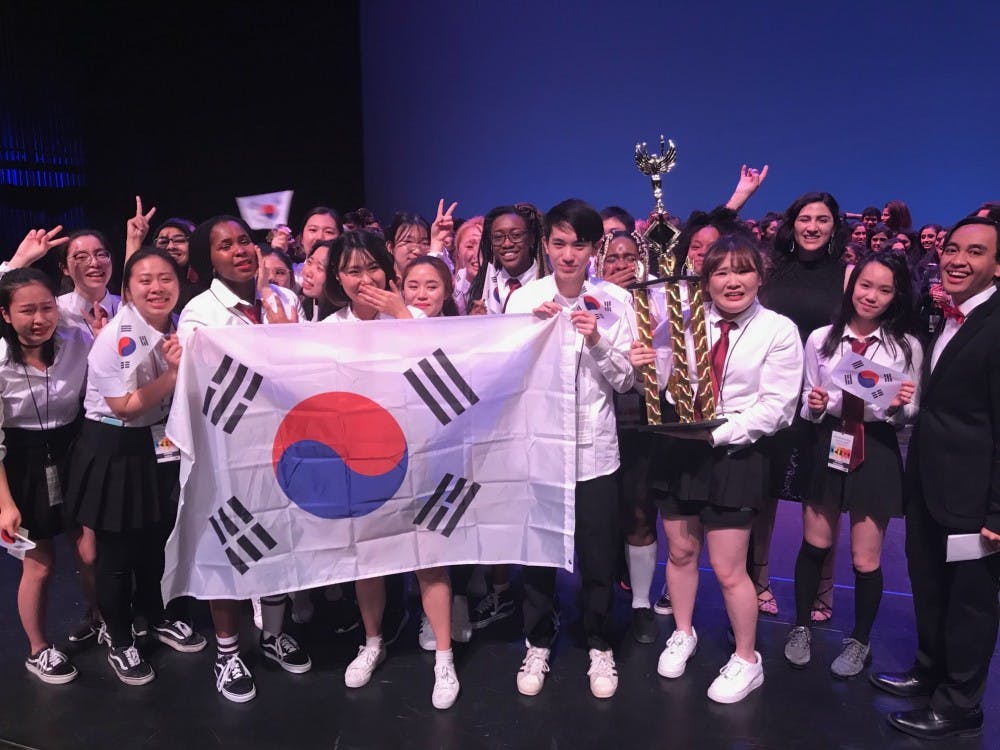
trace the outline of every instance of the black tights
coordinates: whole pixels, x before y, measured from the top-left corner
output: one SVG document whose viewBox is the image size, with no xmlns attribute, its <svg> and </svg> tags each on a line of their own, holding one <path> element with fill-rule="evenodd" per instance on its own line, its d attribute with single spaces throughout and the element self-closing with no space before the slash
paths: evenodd
<svg viewBox="0 0 1000 750">
<path fill-rule="evenodd" d="M 151 625 L 159 624 L 165 616 L 160 587 L 160 582 L 164 569 L 165 528 L 160 524 L 149 528 L 119 532 L 96 530 L 97 550 L 96 581 L 98 605 L 107 627 L 112 643 L 116 647 L 129 646 L 133 641 L 131 629 L 134 609 L 146 615 Z"/>
</svg>

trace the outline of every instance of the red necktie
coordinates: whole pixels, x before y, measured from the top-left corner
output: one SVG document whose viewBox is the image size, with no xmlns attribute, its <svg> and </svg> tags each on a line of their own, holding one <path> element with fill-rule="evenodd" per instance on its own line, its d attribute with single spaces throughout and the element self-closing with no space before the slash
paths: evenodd
<svg viewBox="0 0 1000 750">
<path fill-rule="evenodd" d="M 737 326 L 734 322 L 723 319 L 718 322 L 720 332 L 719 337 L 713 345 L 710 352 L 712 375 L 712 386 L 716 404 L 718 404 L 724 376 L 725 363 L 729 348 L 729 332 Z"/>
<path fill-rule="evenodd" d="M 505 312 L 512 293 L 521 287 L 521 282 L 515 277 L 513 277 L 508 280 L 507 287 L 508 285 L 508 291 L 503 304 L 502 312 Z"/>
<path fill-rule="evenodd" d="M 854 436 L 849 471 L 855 470 L 864 460 L 864 402 L 861 398 L 845 391 L 843 394 L 842 409 L 843 430 Z M 860 355 L 864 355 L 874 339 L 873 336 L 863 340 L 851 338 L 851 347 L 853 352 Z"/>
<path fill-rule="evenodd" d="M 241 302 L 236 306 L 239 311 L 253 324 L 261 324 L 260 306 L 260 302 L 256 301 L 254 305 Z"/>
</svg>

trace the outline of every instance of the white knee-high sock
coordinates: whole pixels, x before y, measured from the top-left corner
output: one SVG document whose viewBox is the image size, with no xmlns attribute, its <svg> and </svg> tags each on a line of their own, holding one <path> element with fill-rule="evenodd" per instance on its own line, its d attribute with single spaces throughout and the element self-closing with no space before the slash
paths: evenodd
<svg viewBox="0 0 1000 750">
<path fill-rule="evenodd" d="M 649 596 L 652 582 L 654 577 L 657 557 L 657 546 L 655 542 L 645 546 L 634 546 L 626 543 L 626 548 L 632 592 L 632 609 L 651 607 Z"/>
</svg>

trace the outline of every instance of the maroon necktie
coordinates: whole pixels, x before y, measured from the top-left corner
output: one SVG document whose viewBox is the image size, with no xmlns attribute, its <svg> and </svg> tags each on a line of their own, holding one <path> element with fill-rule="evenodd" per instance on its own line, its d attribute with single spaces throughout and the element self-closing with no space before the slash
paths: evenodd
<svg viewBox="0 0 1000 750">
<path fill-rule="evenodd" d="M 260 302 L 256 301 L 254 305 L 241 302 L 236 306 L 239 311 L 253 324 L 261 324 L 260 306 Z"/>
<path fill-rule="evenodd" d="M 508 285 L 508 291 L 503 304 L 502 312 L 505 312 L 512 293 L 521 287 L 521 282 L 515 277 L 513 277 L 508 280 L 507 287 Z"/>
<path fill-rule="evenodd" d="M 710 352 L 710 356 L 712 372 L 712 384 L 715 401 L 718 406 L 724 375 L 725 363 L 729 348 L 729 332 L 737 326 L 734 322 L 723 319 L 718 322 L 720 332 L 719 337 L 713 345 Z"/>
<path fill-rule="evenodd" d="M 845 432 L 853 435 L 853 443 L 849 468 L 849 472 L 854 470 L 864 461 L 864 401 L 857 396 L 843 391 L 842 412 L 843 428 Z M 851 338 L 851 349 L 855 354 L 864 355 L 875 338 L 870 337 L 863 340 Z"/>
</svg>

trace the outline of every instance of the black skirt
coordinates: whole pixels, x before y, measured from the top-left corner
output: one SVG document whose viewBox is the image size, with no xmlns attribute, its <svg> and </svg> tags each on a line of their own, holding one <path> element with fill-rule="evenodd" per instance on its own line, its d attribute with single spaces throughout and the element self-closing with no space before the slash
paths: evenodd
<svg viewBox="0 0 1000 750">
<path fill-rule="evenodd" d="M 853 471 L 847 473 L 826 467 L 832 431 L 841 429 L 841 419 L 829 415 L 816 427 L 816 443 L 814 453 L 815 469 L 812 474 L 807 504 L 861 513 L 877 518 L 901 517 L 903 513 L 903 466 L 896 429 L 886 422 L 865 422 L 864 461 Z"/>
<path fill-rule="evenodd" d="M 797 410 L 792 425 L 779 431 L 773 436 L 762 439 L 761 444 L 769 454 L 770 473 L 769 494 L 771 498 L 802 502 L 809 494 L 813 475 L 817 468 L 815 457 L 817 436 L 815 425 L 811 422 L 802 418 Z M 826 463 L 825 459 L 820 467 L 825 467 Z"/>
<path fill-rule="evenodd" d="M 47 430 L 32 430 L 8 427 L 4 431 L 7 453 L 3 463 L 11 493 L 21 515 L 21 524 L 34 540 L 51 539 L 71 526 L 67 512 L 68 495 L 65 491 L 71 446 L 80 428 L 80 420 L 67 425 Z M 63 503 L 53 506 L 50 501 L 45 468 L 50 457 L 56 467 L 63 493 Z"/>
<path fill-rule="evenodd" d="M 768 495 L 769 483 L 769 457 L 760 441 L 730 452 L 730 446 L 713 447 L 704 441 L 655 436 L 650 471 L 650 488 L 653 498 L 671 498 L 682 503 L 697 502 L 733 509 L 747 508 L 760 511 Z M 664 411 L 664 421 L 668 422 L 676 418 L 672 408 Z"/>
<path fill-rule="evenodd" d="M 84 423 L 72 453 L 67 484 L 68 496 L 72 497 L 75 504 L 71 509 L 74 517 L 81 524 L 93 529 L 118 532 L 147 528 L 174 518 L 179 490 L 179 462 L 157 464 L 150 427 L 118 427 L 87 419 Z"/>
</svg>

